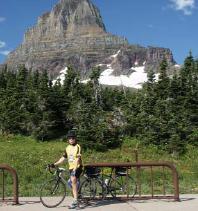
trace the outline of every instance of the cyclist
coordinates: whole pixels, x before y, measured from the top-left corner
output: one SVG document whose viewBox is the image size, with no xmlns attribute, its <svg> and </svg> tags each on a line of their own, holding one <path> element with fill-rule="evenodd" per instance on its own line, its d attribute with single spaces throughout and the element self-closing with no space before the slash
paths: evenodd
<svg viewBox="0 0 198 211">
<path fill-rule="evenodd" d="M 75 131 L 72 131 L 72 130 L 68 132 L 67 137 L 69 144 L 66 148 L 63 155 L 58 161 L 50 165 L 53 167 L 57 166 L 62 163 L 67 159 L 68 160 L 70 176 L 70 179 L 72 183 L 72 191 L 74 200 L 73 201 L 71 205 L 70 207 L 69 205 L 69 209 L 76 209 L 74 208 L 78 207 L 78 192 L 77 181 L 80 176 L 82 172 L 82 167 L 81 152 L 81 148 L 79 144 L 77 144 L 77 141 Z"/>
</svg>

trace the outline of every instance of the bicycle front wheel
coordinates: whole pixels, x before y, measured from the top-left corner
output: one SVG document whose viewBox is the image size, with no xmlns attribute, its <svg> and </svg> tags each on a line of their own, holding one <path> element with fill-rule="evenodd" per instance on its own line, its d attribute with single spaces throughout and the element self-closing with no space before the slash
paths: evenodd
<svg viewBox="0 0 198 211">
<path fill-rule="evenodd" d="M 54 179 L 48 181 L 41 186 L 40 195 L 40 200 L 42 204 L 46 207 L 51 208 L 55 207 L 62 203 L 66 196 L 66 187 L 64 183 L 60 180 Z"/>
</svg>

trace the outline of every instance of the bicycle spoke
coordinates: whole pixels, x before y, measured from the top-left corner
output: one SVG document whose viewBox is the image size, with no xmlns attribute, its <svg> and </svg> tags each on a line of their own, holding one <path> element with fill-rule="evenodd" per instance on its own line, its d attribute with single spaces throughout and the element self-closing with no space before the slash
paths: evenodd
<svg viewBox="0 0 198 211">
<path fill-rule="evenodd" d="M 137 185 L 134 179 L 132 178 L 134 177 L 129 176 L 128 181 L 129 179 L 128 184 L 129 190 L 128 188 L 129 192 L 129 197 L 134 197 L 134 196 L 137 192 Z"/>
<path fill-rule="evenodd" d="M 80 197 L 84 199 L 93 199 L 95 197 L 96 193 L 95 183 L 90 179 L 86 179 L 88 180 L 83 181 L 80 187 L 79 194 Z"/>
<path fill-rule="evenodd" d="M 117 176 L 116 178 L 112 178 L 112 179 L 109 185 L 109 191 L 113 197 L 120 197 L 125 196 L 134 197 L 135 193 L 136 195 L 137 186 L 134 180 L 131 176 L 130 177 L 129 175 L 127 180 L 127 176 Z"/>
<path fill-rule="evenodd" d="M 97 179 L 96 178 L 95 183 L 96 193 L 95 198 L 102 199 L 106 197 L 107 193 L 107 186 L 101 181 L 103 180 Z"/>
</svg>

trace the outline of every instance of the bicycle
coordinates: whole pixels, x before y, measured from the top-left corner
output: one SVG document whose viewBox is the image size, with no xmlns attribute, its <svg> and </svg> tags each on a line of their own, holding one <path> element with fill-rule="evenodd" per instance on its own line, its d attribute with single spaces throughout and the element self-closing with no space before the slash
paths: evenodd
<svg viewBox="0 0 198 211">
<path fill-rule="evenodd" d="M 121 196 L 126 195 L 133 198 L 137 191 L 137 186 L 135 181 L 132 176 L 128 175 L 127 171 L 129 170 L 126 168 L 116 167 L 112 168 L 110 175 L 101 175 L 101 171 L 99 168 L 95 167 L 86 167 L 85 170 L 84 175 L 85 179 L 82 183 L 79 190 L 79 193 L 82 198 L 87 198 L 87 200 L 90 200 L 98 198 L 99 199 L 104 199 L 110 194 L 113 198 L 117 198 Z M 114 175 L 114 171 L 115 169 L 115 173 Z"/>
</svg>

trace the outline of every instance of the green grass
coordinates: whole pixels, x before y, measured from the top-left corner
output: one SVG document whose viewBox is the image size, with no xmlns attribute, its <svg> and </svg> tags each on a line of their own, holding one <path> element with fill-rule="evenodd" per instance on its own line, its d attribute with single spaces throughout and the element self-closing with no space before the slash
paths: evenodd
<svg viewBox="0 0 198 211">
<path fill-rule="evenodd" d="M 16 169 L 19 177 L 19 182 L 20 196 L 38 196 L 39 187 L 47 177 L 52 176 L 44 170 L 48 163 L 52 163 L 59 159 L 62 155 L 67 143 L 57 140 L 49 142 L 38 142 L 30 137 L 16 136 L 9 135 L 11 136 L 0 136 L 0 163 L 6 163 Z M 117 149 L 111 150 L 104 152 L 97 152 L 90 150 L 83 153 L 83 159 L 84 163 L 95 162 L 126 162 L 128 161 L 135 162 L 135 158 L 133 150 L 138 146 L 139 156 L 139 161 L 169 161 L 174 163 L 179 173 L 180 191 L 182 193 L 198 193 L 198 148 L 189 146 L 186 154 L 182 156 L 174 157 L 167 153 L 156 148 L 156 146 L 147 146 L 141 145 L 140 141 L 133 139 L 125 139 L 121 147 Z M 141 178 L 142 184 L 142 192 L 146 194 L 150 192 L 150 169 L 146 170 L 142 170 Z M 162 174 L 160 169 L 154 169 L 154 176 L 156 187 L 154 188 L 156 193 L 160 193 L 162 186 Z M 9 175 L 7 175 L 7 190 L 6 194 L 11 194 L 12 190 L 11 185 L 12 181 Z M 167 186 L 169 186 L 168 191 L 172 192 L 170 183 L 171 179 L 169 171 L 165 171 L 165 176 L 167 179 Z M 1 171 L 0 173 L 0 196 L 1 194 Z M 137 172 L 133 170 L 134 176 Z M 107 174 L 109 170 L 105 170 Z"/>
</svg>

